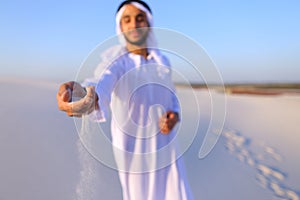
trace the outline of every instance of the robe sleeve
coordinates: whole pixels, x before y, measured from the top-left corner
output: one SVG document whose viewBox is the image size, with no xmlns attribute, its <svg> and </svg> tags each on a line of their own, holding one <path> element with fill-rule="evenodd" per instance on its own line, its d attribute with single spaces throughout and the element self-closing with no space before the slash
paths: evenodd
<svg viewBox="0 0 300 200">
<path fill-rule="evenodd" d="M 100 77 L 96 77 L 92 79 L 88 79 L 84 82 L 83 86 L 95 86 L 95 91 L 98 97 L 98 109 L 89 114 L 89 116 L 92 121 L 99 122 L 106 122 L 106 120 L 108 116 L 110 111 L 109 106 L 110 108 L 111 97 L 112 93 L 117 82 L 121 74 L 121 67 L 117 62 L 113 62 L 110 66 L 106 68 Z"/>
<path fill-rule="evenodd" d="M 164 65 L 170 68 L 170 74 L 171 72 L 170 77 L 171 81 L 170 85 L 171 83 L 172 95 L 172 105 L 171 107 L 173 112 L 177 112 L 180 116 L 180 105 L 176 94 L 176 90 L 173 82 L 172 81 L 172 69 L 171 64 L 169 60 L 166 56 L 162 55 L 162 59 L 163 65 Z"/>
</svg>

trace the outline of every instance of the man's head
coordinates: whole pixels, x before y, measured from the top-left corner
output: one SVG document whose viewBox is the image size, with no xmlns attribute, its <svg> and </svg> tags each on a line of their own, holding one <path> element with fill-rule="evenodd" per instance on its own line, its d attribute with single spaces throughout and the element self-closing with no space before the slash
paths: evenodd
<svg viewBox="0 0 300 200">
<path fill-rule="evenodd" d="M 138 0 L 126 0 L 122 2 L 119 6 L 117 10 L 117 14 L 119 12 L 121 8 L 125 5 L 132 4 L 133 2 L 133 4 L 137 3 L 144 7 L 146 9 L 150 12 L 151 15 L 152 13 L 152 12 L 149 6 L 144 1 Z"/>
<path fill-rule="evenodd" d="M 148 27 L 152 26 L 152 16 L 151 11 L 149 7 L 145 2 L 137 0 L 127 0 L 122 3 L 119 7 L 117 11 L 116 24 L 117 22 L 117 31 L 122 32 L 126 42 L 132 45 L 141 46 L 146 44 L 147 39 L 149 31 Z"/>
</svg>

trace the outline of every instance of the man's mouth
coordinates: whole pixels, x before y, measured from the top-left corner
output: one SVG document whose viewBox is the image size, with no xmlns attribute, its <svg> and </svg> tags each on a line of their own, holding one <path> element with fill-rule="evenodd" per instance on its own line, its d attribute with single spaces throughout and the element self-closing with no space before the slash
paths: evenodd
<svg viewBox="0 0 300 200">
<path fill-rule="evenodd" d="M 131 30 L 130 32 L 129 30 L 129 35 L 133 37 L 139 37 L 141 35 L 141 31 L 135 30 Z"/>
</svg>

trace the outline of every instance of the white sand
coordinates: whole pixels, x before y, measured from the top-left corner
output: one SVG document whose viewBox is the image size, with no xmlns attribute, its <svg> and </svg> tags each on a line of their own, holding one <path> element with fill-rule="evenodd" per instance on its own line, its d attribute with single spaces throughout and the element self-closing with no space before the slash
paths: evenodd
<svg viewBox="0 0 300 200">
<path fill-rule="evenodd" d="M 55 97 L 58 85 L 47 81 L 4 79 L 0 79 L 1 104 L 0 111 L 1 126 L 0 143 L 0 156 L 1 160 L 0 171 L 0 200 L 23 200 L 42 199 L 46 200 L 89 199 L 121 199 L 121 190 L 116 172 L 94 160 L 78 141 L 78 137 L 73 120 L 58 110 Z M 197 136 L 189 149 L 184 155 L 189 179 L 195 198 L 208 200 L 231 199 L 235 200 L 272 199 L 299 199 L 300 193 L 300 162 L 299 158 L 300 146 L 300 96 L 255 96 L 239 95 L 227 97 L 227 110 L 226 121 L 222 136 L 213 150 L 208 156 L 201 160 L 197 157 L 210 119 L 209 99 L 206 91 L 197 91 L 197 96 L 202 100 L 200 104 L 201 114 L 200 128 Z M 179 96 L 186 98 L 184 89 L 178 89 Z"/>
</svg>

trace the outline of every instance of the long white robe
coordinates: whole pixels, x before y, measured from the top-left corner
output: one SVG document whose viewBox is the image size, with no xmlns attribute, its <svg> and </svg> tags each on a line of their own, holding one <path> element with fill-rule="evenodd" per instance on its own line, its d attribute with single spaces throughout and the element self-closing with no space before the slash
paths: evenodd
<svg viewBox="0 0 300 200">
<path fill-rule="evenodd" d="M 180 108 L 175 93 L 174 87 L 171 78 L 171 70 L 168 60 L 164 56 L 150 51 L 150 53 L 147 59 L 139 55 L 128 53 L 123 54 L 113 62 L 109 66 L 102 75 L 96 86 L 96 91 L 99 98 L 98 102 L 100 109 L 98 113 L 98 121 L 104 121 L 110 108 L 112 113 L 111 130 L 113 147 L 123 194 L 123 200 L 189 200 L 193 199 L 186 177 L 182 159 L 178 155 L 176 141 L 176 129 L 172 130 L 168 135 L 160 133 L 158 125 L 159 118 L 167 111 L 170 110 L 180 113 Z"/>
</svg>

